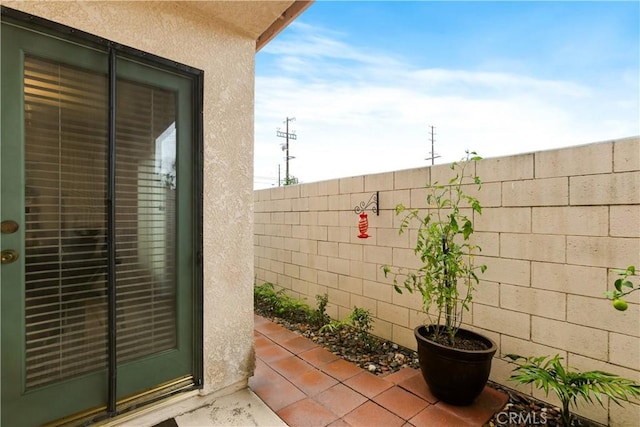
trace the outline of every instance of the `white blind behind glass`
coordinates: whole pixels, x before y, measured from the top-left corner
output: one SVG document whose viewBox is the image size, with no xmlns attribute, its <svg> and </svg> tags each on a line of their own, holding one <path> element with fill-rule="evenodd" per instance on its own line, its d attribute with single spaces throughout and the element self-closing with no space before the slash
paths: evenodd
<svg viewBox="0 0 640 427">
<path fill-rule="evenodd" d="M 28 388 L 55 382 L 68 377 L 107 368 L 106 240 L 107 114 L 108 96 L 106 75 L 27 56 L 24 69 L 25 133 L 25 265 L 26 382 Z M 126 81 L 118 81 L 116 179 L 116 230 L 117 356 L 120 363 L 176 347 L 175 211 L 176 173 L 175 93 Z"/>
</svg>

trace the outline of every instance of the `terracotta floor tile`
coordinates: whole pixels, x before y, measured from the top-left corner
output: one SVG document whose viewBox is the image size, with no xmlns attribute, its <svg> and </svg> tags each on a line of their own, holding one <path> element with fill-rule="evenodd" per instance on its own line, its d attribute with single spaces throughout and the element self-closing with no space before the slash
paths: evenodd
<svg viewBox="0 0 640 427">
<path fill-rule="evenodd" d="M 282 330 L 284 331 L 274 333 L 269 335 L 268 338 L 276 343 L 281 345 L 285 342 L 291 340 L 295 338 L 301 337 L 300 335 L 293 332 L 287 329 Z"/>
<path fill-rule="evenodd" d="M 263 347 L 269 346 L 270 345 L 274 345 L 274 343 L 263 335 L 261 334 L 257 334 L 254 338 L 254 342 L 256 349 Z"/>
<path fill-rule="evenodd" d="M 306 395 L 292 384 L 281 376 L 276 373 L 275 377 L 267 376 L 258 378 L 254 377 L 250 380 L 250 385 L 253 392 L 261 398 L 273 411 L 277 411 L 298 401 L 306 398 Z"/>
<path fill-rule="evenodd" d="M 320 366 L 320 369 L 338 380 L 342 382 L 364 371 L 356 365 L 347 361 L 343 359 L 339 359 L 324 365 Z"/>
<path fill-rule="evenodd" d="M 326 427 L 353 427 L 343 419 L 339 419 L 335 421 L 328 426 Z"/>
<path fill-rule="evenodd" d="M 296 355 L 309 350 L 320 347 L 316 343 L 304 337 L 299 336 L 279 344 L 284 348 Z"/>
<path fill-rule="evenodd" d="M 488 386 L 485 386 L 484 390 L 478 398 L 475 403 L 484 407 L 489 408 L 493 410 L 498 411 L 507 403 L 508 399 L 508 395 L 502 391 L 496 390 Z"/>
<path fill-rule="evenodd" d="M 381 377 L 390 382 L 394 384 L 397 384 L 409 378 L 419 375 L 421 376 L 421 371 L 418 369 L 416 369 L 405 367 L 391 374 Z"/>
<path fill-rule="evenodd" d="M 339 356 L 336 355 L 321 347 L 318 347 L 298 354 L 299 357 L 312 364 L 318 367 L 322 365 L 339 359 Z"/>
<path fill-rule="evenodd" d="M 314 397 L 315 402 L 316 401 L 339 417 L 342 417 L 357 408 L 368 400 L 366 397 L 358 393 L 352 389 L 342 384 L 337 384 Z"/>
<path fill-rule="evenodd" d="M 427 407 L 429 403 L 406 390 L 398 386 L 394 386 L 378 395 L 373 400 L 383 407 L 399 416 L 405 420 L 408 420 Z"/>
<path fill-rule="evenodd" d="M 401 427 L 405 422 L 404 420 L 371 401 L 368 401 L 350 413 L 342 418 L 351 425 L 355 427 Z M 437 426 L 435 423 L 433 426 Z"/>
<path fill-rule="evenodd" d="M 276 412 L 277 414 L 287 425 L 295 427 L 323 427 L 328 425 L 337 420 L 338 417 L 313 400 L 307 398 L 292 404 Z"/>
<path fill-rule="evenodd" d="M 423 377 L 421 373 L 418 375 L 414 375 L 398 383 L 397 385 L 407 390 L 430 403 L 435 403 L 439 400 L 432 394 Z"/>
<path fill-rule="evenodd" d="M 270 369 L 268 365 L 262 360 L 258 358 L 256 358 L 255 364 L 255 368 L 254 375 L 257 373 L 262 372 L 262 370 L 268 368 Z"/>
<path fill-rule="evenodd" d="M 290 383 L 291 382 L 308 396 L 314 396 L 337 384 L 338 384 L 337 380 L 322 372 L 316 369 L 311 370 L 300 376 L 289 378 Z"/>
<path fill-rule="evenodd" d="M 413 425 L 419 427 L 426 426 L 441 426 L 464 427 L 481 427 L 483 423 L 477 424 L 469 423 L 469 422 L 458 417 L 454 414 L 435 405 L 430 405 L 408 421 Z"/>
<path fill-rule="evenodd" d="M 289 352 L 280 346 L 274 343 L 270 344 L 272 345 L 267 344 L 256 348 L 256 356 L 266 362 L 269 363 L 285 358 L 293 356 L 293 354 Z"/>
<path fill-rule="evenodd" d="M 253 376 L 249 378 L 249 387 L 254 390 L 254 391 L 264 387 L 268 387 L 270 381 L 278 381 L 283 377 L 275 371 L 269 367 L 263 362 L 258 359 L 256 363 L 256 368 Z"/>
<path fill-rule="evenodd" d="M 306 373 L 315 369 L 313 366 L 306 362 L 295 356 L 283 358 L 270 363 L 271 368 L 275 370 L 286 378 L 288 379 L 300 376 Z"/>
<path fill-rule="evenodd" d="M 507 402 L 508 396 L 504 393 L 486 386 L 478 398 L 470 406 L 456 406 L 447 404 L 443 402 L 439 402 L 435 405 L 442 409 L 450 412 L 454 414 L 459 418 L 471 424 L 481 425 L 487 422 L 494 414 L 502 409 Z"/>
<path fill-rule="evenodd" d="M 261 316 L 254 313 L 254 330 L 256 325 L 259 325 L 267 323 L 273 323 L 271 320 Z"/>
<path fill-rule="evenodd" d="M 440 402 L 432 395 L 419 370 L 407 367 L 386 376 L 375 376 L 340 358 L 309 340 L 282 327 L 261 316 L 254 316 L 254 334 L 256 354 L 256 369 L 249 381 L 250 388 L 290 426 L 337 427 L 368 427 L 481 426 L 496 412 L 502 409 L 507 400 L 506 394 L 487 387 L 474 403 L 467 407 L 458 407 Z"/>
<path fill-rule="evenodd" d="M 279 325 L 272 322 L 264 322 L 266 323 L 255 324 L 254 329 L 266 336 L 268 336 L 282 332 L 287 330 L 285 328 Z"/>
<path fill-rule="evenodd" d="M 368 372 L 364 371 L 344 381 L 344 384 L 367 397 L 372 398 L 377 395 L 393 386 L 392 383 Z"/>
</svg>

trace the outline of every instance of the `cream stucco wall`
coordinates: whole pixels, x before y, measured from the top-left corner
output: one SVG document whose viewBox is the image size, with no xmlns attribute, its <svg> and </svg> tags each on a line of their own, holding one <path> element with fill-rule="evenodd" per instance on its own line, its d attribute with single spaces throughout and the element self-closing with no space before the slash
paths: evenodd
<svg viewBox="0 0 640 427">
<path fill-rule="evenodd" d="M 245 33 L 227 29 L 223 23 L 177 2 L 68 2 L 4 1 L 3 5 L 42 17 L 147 52 L 204 70 L 204 351 L 205 393 L 245 384 L 254 367 L 253 340 L 253 304 L 252 295 L 253 273 L 253 190 L 253 127 L 255 39 Z"/>
</svg>

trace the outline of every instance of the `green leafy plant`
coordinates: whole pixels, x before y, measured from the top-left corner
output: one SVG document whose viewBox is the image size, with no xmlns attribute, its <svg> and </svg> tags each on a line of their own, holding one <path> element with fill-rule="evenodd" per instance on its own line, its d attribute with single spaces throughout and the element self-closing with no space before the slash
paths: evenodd
<svg viewBox="0 0 640 427">
<path fill-rule="evenodd" d="M 361 336 L 368 334 L 373 327 L 373 320 L 370 311 L 364 308 L 354 307 L 354 308 L 349 317 L 351 324 Z"/>
<path fill-rule="evenodd" d="M 335 333 L 340 330 L 340 329 L 349 325 L 350 321 L 348 319 L 345 319 L 341 320 L 333 320 L 328 323 L 324 325 L 319 329 L 319 333 L 324 333 L 326 332 Z"/>
<path fill-rule="evenodd" d="M 285 318 L 292 321 L 297 321 L 304 322 L 308 321 L 311 315 L 311 309 L 304 303 L 293 298 L 286 294 L 284 288 L 276 292 L 274 285 L 270 283 L 265 283 L 262 285 L 254 286 L 254 306 L 258 309 L 270 315 Z"/>
<path fill-rule="evenodd" d="M 356 333 L 357 339 L 364 343 L 365 347 L 371 347 L 374 341 L 372 339 L 369 333 L 373 327 L 373 319 L 369 310 L 363 308 L 355 307 L 354 308 L 349 317 L 350 322 Z"/>
<path fill-rule="evenodd" d="M 482 249 L 469 241 L 474 231 L 473 221 L 462 209 L 466 203 L 473 213 L 482 214 L 482 208 L 477 198 L 465 192 L 465 185 L 470 183 L 480 190 L 482 182 L 475 172 L 475 163 L 482 159 L 474 152 L 467 152 L 463 159 L 450 165 L 455 174 L 445 186 L 437 183 L 427 186 L 427 213 L 423 216 L 418 209 L 407 209 L 402 203 L 396 206 L 396 215 L 405 215 L 400 224 L 399 234 L 406 232 L 412 224 L 417 225 L 417 240 L 413 251 L 420 260 L 423 266 L 416 271 L 401 269 L 393 269 L 385 264 L 382 268 L 385 275 L 393 274 L 394 289 L 400 294 L 405 290 L 411 293 L 417 292 L 422 295 L 424 312 L 430 317 L 430 321 L 434 326 L 432 339 L 454 346 L 456 334 L 461 325 L 463 312 L 468 310 L 475 284 L 479 282 L 477 271 L 484 272 L 487 266 L 474 264 L 474 256 Z M 399 277 L 404 277 L 403 286 L 399 286 Z M 435 319 L 431 312 L 434 308 Z"/>
<path fill-rule="evenodd" d="M 334 333 L 345 327 L 352 328 L 356 333 L 356 338 L 365 344 L 365 345 L 370 346 L 373 341 L 369 334 L 370 331 L 373 327 L 373 320 L 370 311 L 363 308 L 355 307 L 348 317 L 342 320 L 334 320 L 324 325 L 319 331 L 321 333 L 327 332 Z"/>
<path fill-rule="evenodd" d="M 322 295 L 316 295 L 317 308 L 311 312 L 311 323 L 317 326 L 322 327 L 330 322 L 330 318 L 326 312 L 326 307 L 328 304 L 328 297 L 327 293 Z"/>
<path fill-rule="evenodd" d="M 632 399 L 640 398 L 640 385 L 629 379 L 623 378 L 616 375 L 600 371 L 593 371 L 581 372 L 563 366 L 561 357 L 557 354 L 553 357 L 548 356 L 534 357 L 525 357 L 513 354 L 508 354 L 504 356 L 517 365 L 509 379 L 524 384 L 533 383 L 536 388 L 543 390 L 546 396 L 548 396 L 550 388 L 562 403 L 561 416 L 562 425 L 568 427 L 572 425 L 573 416 L 569 409 L 571 405 L 576 405 L 578 400 L 583 400 L 592 405 L 594 396 L 598 403 L 604 407 L 602 396 L 607 396 L 610 400 L 619 405 L 623 402 L 628 402 Z"/>
<path fill-rule="evenodd" d="M 293 321 L 308 323 L 320 327 L 330 322 L 330 318 L 326 312 L 326 307 L 328 303 L 328 297 L 326 294 L 322 295 L 316 295 L 317 308 L 313 309 L 303 302 L 295 299 L 286 294 L 285 289 L 275 290 L 275 286 L 269 282 L 254 286 L 254 306 L 256 311 L 266 315 L 278 317 Z"/>
<path fill-rule="evenodd" d="M 620 276 L 614 283 L 614 291 L 608 291 L 604 294 L 612 301 L 613 307 L 620 311 L 624 311 L 628 309 L 628 304 L 623 297 L 631 293 L 640 289 L 640 287 L 634 287 L 634 284 L 627 278 L 636 274 L 636 268 L 632 265 L 625 270 L 613 270 Z"/>
<path fill-rule="evenodd" d="M 283 290 L 276 292 L 272 283 L 265 283 L 261 285 L 254 286 L 254 307 L 263 312 L 273 315 L 276 311 L 280 304 L 280 300 L 282 299 L 284 292 Z"/>
</svg>

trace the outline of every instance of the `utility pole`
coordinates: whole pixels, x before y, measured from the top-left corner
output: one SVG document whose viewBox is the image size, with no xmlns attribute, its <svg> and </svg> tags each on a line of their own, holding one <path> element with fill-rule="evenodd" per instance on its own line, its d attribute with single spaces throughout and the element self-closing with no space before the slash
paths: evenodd
<svg viewBox="0 0 640 427">
<path fill-rule="evenodd" d="M 289 121 L 295 121 L 295 117 L 289 118 L 288 116 L 284 122 L 286 124 L 286 128 L 285 132 L 280 131 L 280 128 L 277 129 L 277 137 L 286 138 L 286 143 L 282 145 L 282 150 L 286 152 L 285 161 L 286 159 L 285 176 L 285 185 L 289 185 L 289 160 L 295 158 L 295 157 L 289 155 L 289 140 L 295 140 L 298 138 L 294 132 L 290 133 L 289 130 Z"/>
<path fill-rule="evenodd" d="M 431 165 L 434 165 L 434 161 L 436 157 L 437 158 L 441 157 L 440 155 L 436 155 L 434 151 L 435 134 L 434 131 L 435 127 L 433 126 L 429 126 L 431 131 L 430 133 L 431 149 L 431 157 L 426 158 L 425 160 L 431 160 Z"/>
<path fill-rule="evenodd" d="M 282 165 L 278 164 L 278 186 L 281 186 L 281 166 Z"/>
</svg>

